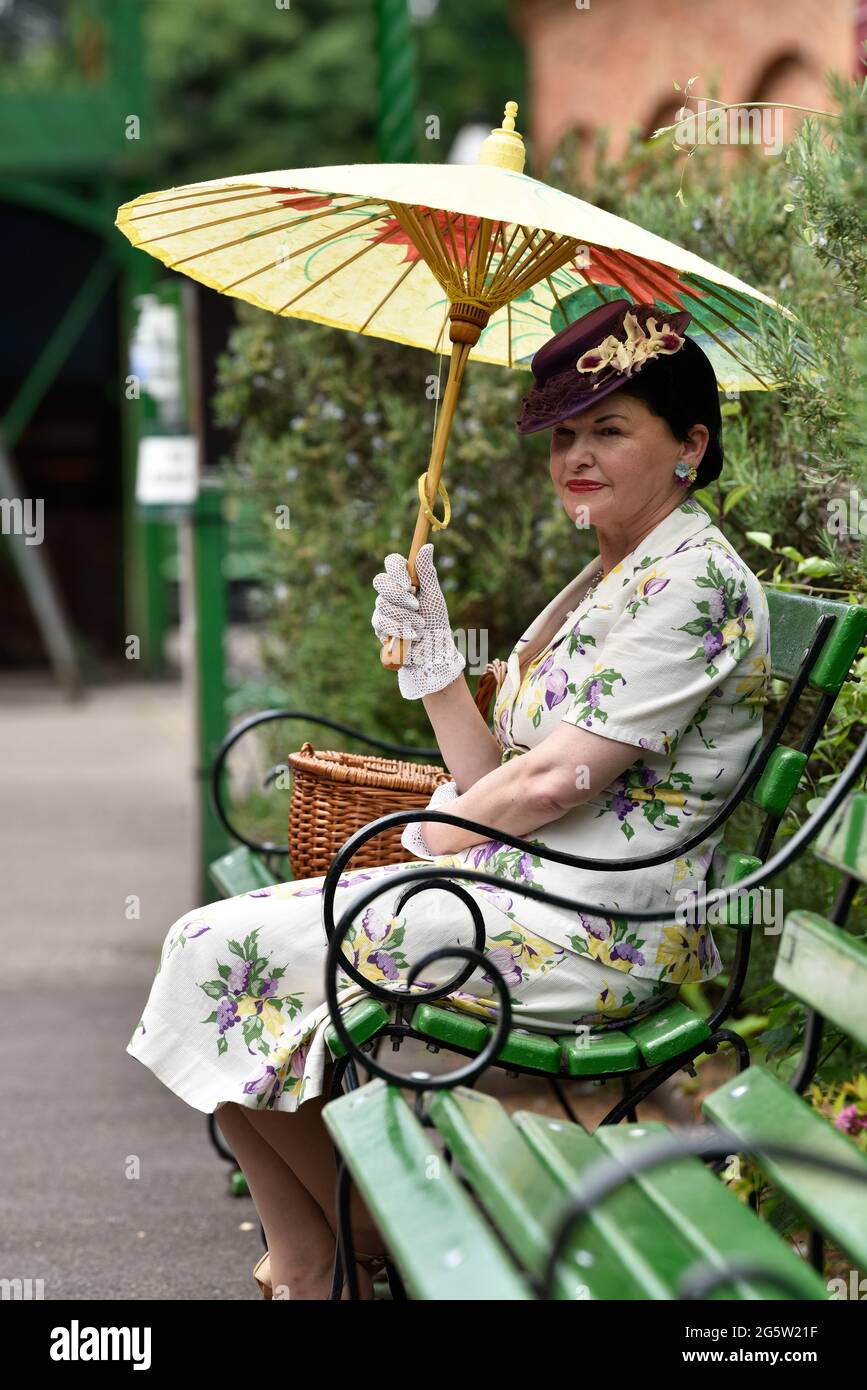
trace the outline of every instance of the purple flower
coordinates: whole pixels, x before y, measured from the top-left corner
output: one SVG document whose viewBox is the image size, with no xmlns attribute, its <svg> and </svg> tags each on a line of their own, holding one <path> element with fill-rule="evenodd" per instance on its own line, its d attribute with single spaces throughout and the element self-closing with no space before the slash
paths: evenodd
<svg viewBox="0 0 867 1390">
<path fill-rule="evenodd" d="M 624 786 L 617 790 L 612 798 L 611 807 L 622 822 L 626 817 L 639 804 L 629 796 Z"/>
<path fill-rule="evenodd" d="M 520 983 L 522 979 L 522 972 L 510 948 L 506 946 L 497 946 L 486 953 L 486 958 L 491 964 L 505 979 L 508 985 L 514 986 Z M 491 981 L 493 977 L 490 973 L 483 972 L 484 978 Z"/>
<path fill-rule="evenodd" d="M 276 994 L 278 986 L 277 980 L 273 977 L 269 977 L 263 982 L 259 997 L 262 1001 L 271 998 Z"/>
<path fill-rule="evenodd" d="M 386 951 L 377 950 L 369 954 L 368 960 L 379 968 L 387 979 L 394 980 L 398 978 L 399 972 L 392 956 Z"/>
<path fill-rule="evenodd" d="M 834 1126 L 843 1132 L 850 1135 L 856 1135 L 862 1130 L 867 1128 L 867 1115 L 860 1113 L 856 1102 L 842 1109 L 834 1120 Z"/>
<path fill-rule="evenodd" d="M 708 615 L 711 622 L 715 625 L 719 625 L 725 617 L 727 604 L 725 586 L 723 585 L 713 590 L 708 601 Z"/>
<path fill-rule="evenodd" d="M 256 890 L 252 890 L 246 894 L 253 898 L 260 898 L 270 896 L 272 892 L 272 887 L 265 887 Z"/>
<path fill-rule="evenodd" d="M 518 873 L 519 877 L 528 882 L 534 882 L 531 857 L 527 852 L 521 854 L 518 863 Z"/>
<path fill-rule="evenodd" d="M 585 931 L 596 938 L 603 941 L 610 937 L 612 930 L 610 922 L 606 918 L 590 915 L 586 915 L 579 912 L 578 917 Z"/>
<path fill-rule="evenodd" d="M 645 964 L 645 959 L 642 953 L 635 947 L 625 942 L 619 942 L 611 950 L 610 956 L 611 960 L 618 959 L 628 960 L 635 964 Z"/>
<path fill-rule="evenodd" d="M 563 700 L 566 694 L 567 674 L 561 667 L 551 673 L 546 683 L 544 701 L 548 709 L 553 708 Z"/>
<path fill-rule="evenodd" d="M 195 939 L 211 929 L 209 925 L 203 921 L 197 919 L 185 925 L 184 931 L 188 939 Z M 194 926 L 197 930 L 191 930 Z"/>
<path fill-rule="evenodd" d="M 221 1035 L 229 1028 L 238 1022 L 237 1001 L 225 995 L 220 1001 L 216 1010 L 218 1030 Z"/>
<path fill-rule="evenodd" d="M 534 679 L 538 679 L 543 675 L 550 670 L 554 659 L 553 653 L 551 653 L 537 670 Z"/>
<path fill-rule="evenodd" d="M 226 981 L 228 989 L 237 994 L 245 992 L 247 988 L 252 967 L 252 961 L 239 961 L 232 967 Z"/>
<path fill-rule="evenodd" d="M 647 580 L 643 586 L 643 594 L 647 597 L 659 592 L 671 582 L 666 578 L 653 578 Z"/>
<path fill-rule="evenodd" d="M 639 771 L 639 780 L 642 786 L 647 787 L 651 787 L 657 784 L 661 780 L 659 775 L 652 769 L 648 767 L 642 767 Z"/>
<path fill-rule="evenodd" d="M 363 872 L 357 874 L 341 877 L 338 881 L 337 887 L 344 887 L 353 885 L 358 882 L 367 881 L 371 876 Z M 299 890 L 295 896 L 299 897 L 319 895 L 323 893 L 323 886 L 320 882 L 319 886 L 312 887 Z M 404 866 L 398 864 L 397 868 L 404 867 Z"/>
<path fill-rule="evenodd" d="M 388 935 L 389 927 L 387 923 L 377 919 L 377 914 L 371 905 L 363 912 L 361 923 L 363 930 L 371 941 L 381 941 Z"/>
<path fill-rule="evenodd" d="M 290 1073 L 294 1076 L 299 1079 L 303 1078 L 307 1056 L 309 1052 L 311 1043 L 309 1041 L 299 1046 L 292 1055 L 290 1063 Z"/>
<path fill-rule="evenodd" d="M 494 855 L 503 848 L 502 842 L 491 840 L 485 842 L 477 847 L 470 856 L 470 861 L 476 869 L 483 868 Z"/>
<path fill-rule="evenodd" d="M 479 883 L 474 886 L 479 889 L 490 894 L 493 905 L 500 911 L 507 914 L 513 905 L 513 901 L 511 897 L 499 888 L 493 885 Z"/>
<path fill-rule="evenodd" d="M 705 655 L 708 661 L 712 660 L 719 652 L 724 647 L 722 633 L 716 630 L 705 633 L 703 640 L 703 646 Z"/>
<path fill-rule="evenodd" d="M 602 691 L 602 682 L 597 679 L 592 681 L 588 687 L 586 694 L 586 702 L 592 709 L 598 706 Z"/>
<path fill-rule="evenodd" d="M 261 1095 L 271 1090 L 276 1080 L 277 1074 L 274 1066 L 266 1066 L 264 1070 L 259 1076 L 244 1084 L 243 1093 L 247 1095 Z"/>
</svg>

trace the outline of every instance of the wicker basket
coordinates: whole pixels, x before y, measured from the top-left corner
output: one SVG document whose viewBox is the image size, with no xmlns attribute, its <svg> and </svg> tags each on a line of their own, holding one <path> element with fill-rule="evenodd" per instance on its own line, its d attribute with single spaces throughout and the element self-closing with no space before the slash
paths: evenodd
<svg viewBox="0 0 867 1390">
<path fill-rule="evenodd" d="M 451 780 L 451 773 L 440 767 L 383 757 L 317 750 L 307 741 L 299 751 L 289 754 L 287 761 L 293 772 L 293 787 L 289 818 L 288 851 L 294 879 L 324 876 L 341 845 L 359 829 L 387 813 L 425 807 L 437 785 Z M 401 845 L 402 824 L 371 838 L 351 857 L 352 869 L 414 861 L 414 856 Z M 485 719 L 497 682 L 488 674 L 481 677 L 475 700 Z"/>
<path fill-rule="evenodd" d="M 293 773 L 293 788 L 289 819 L 289 855 L 294 879 L 325 875 L 338 849 L 354 832 L 386 813 L 426 806 L 437 784 L 452 780 L 449 772 L 439 767 L 381 757 L 315 749 L 308 741 L 287 758 Z M 352 857 L 353 869 L 414 860 L 414 856 L 401 845 L 402 824 L 369 839 Z"/>
</svg>

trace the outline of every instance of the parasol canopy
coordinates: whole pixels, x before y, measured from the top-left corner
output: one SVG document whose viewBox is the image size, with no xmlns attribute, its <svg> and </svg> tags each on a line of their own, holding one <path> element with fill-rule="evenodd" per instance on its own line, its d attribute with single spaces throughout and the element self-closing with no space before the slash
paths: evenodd
<svg viewBox="0 0 867 1390">
<path fill-rule="evenodd" d="M 533 355 L 551 336 L 601 302 L 616 298 L 658 303 L 662 310 L 689 310 L 690 335 L 708 355 L 722 390 L 770 389 L 754 363 L 752 343 L 762 313 L 788 311 L 760 291 L 691 252 L 636 225 L 524 174 L 524 143 L 515 128 L 516 103 L 509 102 L 503 123 L 484 143 L 478 165 L 362 164 L 282 170 L 200 182 L 142 195 L 120 206 L 115 223 L 133 245 L 211 288 L 280 315 L 296 317 L 451 355 L 428 469 L 419 477 L 419 512 L 407 565 L 415 585 L 414 558 L 430 531 L 447 525 L 451 511 L 440 475 L 467 357 L 515 368 L 527 367 Z M 402 646 L 383 645 L 382 664 L 395 668 L 401 664 Z M 437 495 L 444 503 L 442 519 L 431 511 Z"/>
</svg>

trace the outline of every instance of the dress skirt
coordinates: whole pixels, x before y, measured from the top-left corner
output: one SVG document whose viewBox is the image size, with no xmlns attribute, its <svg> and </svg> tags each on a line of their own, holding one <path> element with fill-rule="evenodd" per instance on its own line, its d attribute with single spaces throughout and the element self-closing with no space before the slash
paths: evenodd
<svg viewBox="0 0 867 1390">
<path fill-rule="evenodd" d="M 292 881 L 218 901 L 185 914 L 168 931 L 146 1006 L 126 1049 L 186 1103 L 208 1114 L 227 1102 L 290 1112 L 325 1090 L 325 1069 L 333 1059 L 324 1038 L 330 1022 L 325 993 L 326 935 L 322 910 L 323 876 Z M 639 978 L 551 942 L 519 924 L 496 906 L 500 888 L 459 879 L 454 881 L 480 905 L 491 972 L 478 968 L 459 990 L 434 1002 L 495 1022 L 498 1011 L 492 972 L 497 969 L 509 984 L 513 1028 L 559 1033 L 638 1017 L 672 997 L 677 986 Z M 365 977 L 387 986 L 404 980 L 413 962 L 435 947 L 453 944 L 473 946 L 473 924 L 468 906 L 454 893 L 431 888 L 416 893 L 394 917 L 394 902 L 409 885 L 404 881 L 393 894 L 387 890 L 356 914 L 343 945 L 344 954 Z M 414 862 L 368 868 L 342 877 L 334 897 L 334 920 L 337 924 L 352 900 L 379 878 L 428 865 Z M 415 990 L 452 979 L 465 962 L 446 958 L 426 968 Z M 344 975 L 337 976 L 341 1011 L 366 996 L 363 988 Z M 528 899 L 515 895 L 505 900 L 518 908 Z"/>
</svg>

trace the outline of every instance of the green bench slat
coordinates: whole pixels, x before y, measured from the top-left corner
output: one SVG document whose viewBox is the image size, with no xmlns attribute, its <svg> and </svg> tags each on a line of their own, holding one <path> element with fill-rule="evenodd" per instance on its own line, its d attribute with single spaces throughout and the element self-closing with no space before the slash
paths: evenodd
<svg viewBox="0 0 867 1390">
<path fill-rule="evenodd" d="M 380 1002 L 374 999 L 362 999 L 347 1010 L 343 1017 L 344 1024 L 354 1042 L 359 1046 L 373 1037 L 388 1021 L 388 1012 Z M 342 1058 L 346 1051 L 332 1023 L 325 1032 L 326 1043 L 334 1058 Z"/>
<path fill-rule="evenodd" d="M 633 1182 L 627 1182 L 594 1208 L 577 1228 L 576 1238 L 593 1258 L 597 1273 L 607 1270 L 614 1291 L 606 1297 L 669 1300 L 677 1298 L 678 1279 L 696 1263 L 696 1252 L 677 1230 L 672 1230 L 662 1215 Z M 596 1137 L 609 1127 L 601 1126 L 590 1136 L 581 1127 L 532 1112 L 521 1111 L 513 1116 L 514 1123 L 565 1196 L 580 1188 L 581 1174 L 606 1154 Z M 633 1293 L 624 1292 L 623 1282 L 627 1274 L 633 1285 Z"/>
<path fill-rule="evenodd" d="M 552 1236 L 565 1207 L 564 1192 L 497 1100 L 464 1087 L 434 1093 L 429 1102 L 428 1112 L 494 1224 L 523 1266 L 539 1277 L 544 1270 Z M 555 1280 L 555 1297 L 562 1299 L 640 1299 L 648 1296 L 648 1278 L 655 1291 L 660 1281 L 649 1270 L 637 1275 L 630 1266 L 622 1267 L 612 1254 L 605 1223 L 591 1219 L 569 1244 Z"/>
<path fill-rule="evenodd" d="M 705 1021 L 680 1001 L 676 1000 L 624 1029 L 638 1047 L 645 1065 L 653 1066 L 672 1058 L 693 1045 L 701 1043 L 711 1035 L 711 1030 Z"/>
<path fill-rule="evenodd" d="M 790 993 L 814 1008 L 867 1048 L 867 946 L 818 914 L 805 910 L 793 912 L 786 918 L 774 969 L 774 979 Z"/>
<path fill-rule="evenodd" d="M 773 674 L 790 681 L 800 666 L 805 651 L 813 637 L 820 616 L 830 612 L 835 618 L 835 623 L 815 664 L 809 683 L 815 689 L 827 694 L 837 694 L 867 633 L 867 607 L 803 596 L 764 585 L 770 619 L 771 666 Z"/>
<path fill-rule="evenodd" d="M 481 1019 L 455 1010 L 442 1009 L 432 1005 L 419 1004 L 412 1015 L 412 1027 L 427 1038 L 447 1046 L 455 1045 L 477 1053 L 481 1051 L 488 1038 L 487 1026 Z"/>
<path fill-rule="evenodd" d="M 820 832 L 815 843 L 814 852 L 819 858 L 848 874 L 856 877 L 863 883 L 867 883 L 867 793 L 860 792 L 849 795 Z"/>
<path fill-rule="evenodd" d="M 703 1099 L 701 1108 L 711 1119 L 735 1134 L 765 1172 L 817 1226 L 828 1234 L 862 1266 L 867 1269 L 867 1184 L 797 1164 L 794 1160 L 766 1157 L 761 1152 L 761 1138 L 770 1138 L 862 1168 L 867 1175 L 867 1157 L 793 1091 L 763 1067 L 752 1066 Z"/>
<path fill-rule="evenodd" d="M 820 1276 L 738 1197 L 698 1157 L 686 1157 L 645 1171 L 632 1179 L 659 1211 L 670 1229 L 678 1231 L 694 1249 L 694 1259 L 705 1261 L 717 1268 L 741 1259 L 754 1260 L 770 1270 L 779 1272 L 799 1287 L 803 1298 L 827 1300 L 829 1292 Z M 593 1135 L 608 1152 L 618 1157 L 657 1141 L 658 1136 L 672 1132 L 662 1122 L 646 1122 L 642 1124 L 599 1126 Z M 786 1297 L 779 1286 L 751 1278 L 734 1281 L 721 1287 L 714 1296 L 725 1298 L 780 1299 Z"/>
<path fill-rule="evenodd" d="M 532 1292 L 499 1243 L 396 1087 L 377 1079 L 327 1104 L 321 1112 L 330 1135 L 345 1159 L 354 1180 L 385 1239 L 413 1298 L 428 1300 L 530 1300 Z"/>
<path fill-rule="evenodd" d="M 271 872 L 261 857 L 245 846 L 241 846 L 211 863 L 209 869 L 210 878 L 225 897 L 236 896 L 280 883 L 282 881 Z"/>
<path fill-rule="evenodd" d="M 797 788 L 804 768 L 808 760 L 808 755 L 801 751 L 778 745 L 772 752 L 764 770 L 751 794 L 752 802 L 765 812 L 775 816 L 782 816 L 788 807 Z"/>
<path fill-rule="evenodd" d="M 413 1028 L 437 1043 L 462 1047 L 478 1054 L 493 1035 L 494 1027 L 477 1018 L 463 1014 L 458 1010 L 441 1009 L 431 1005 L 422 1004 L 416 1008 L 412 1021 Z M 555 1074 L 559 1074 L 561 1050 L 560 1043 L 548 1035 L 511 1030 L 498 1055 L 500 1061 L 534 1068 Z"/>
<path fill-rule="evenodd" d="M 707 889 L 729 887 L 740 882 L 762 865 L 762 861 L 756 856 L 732 849 L 723 841 L 716 847 L 707 880 Z M 726 904 L 722 903 L 716 908 L 720 924 L 735 927 L 749 925 L 752 919 L 752 902 L 733 900 Z"/>
<path fill-rule="evenodd" d="M 595 1075 L 624 1072 L 638 1068 L 641 1061 L 638 1045 L 623 1032 L 615 1031 L 594 1035 L 592 1029 L 588 1034 L 555 1036 L 511 1030 L 498 1056 L 502 1062 L 529 1067 L 555 1075 L 565 1072 L 570 1075 Z M 494 1026 L 454 1010 L 444 1010 L 431 1005 L 418 1005 L 412 1020 L 414 1029 L 437 1043 L 459 1046 L 476 1053 L 480 1052 L 494 1032 Z"/>
<path fill-rule="evenodd" d="M 613 1074 L 639 1069 L 641 1064 L 640 1054 L 637 1042 L 624 1032 L 616 1030 L 594 1033 L 592 1028 L 586 1033 L 577 1035 L 560 1044 L 565 1071 L 572 1076 L 595 1076 Z"/>
<path fill-rule="evenodd" d="M 534 1033 L 517 1030 L 510 1030 L 502 1047 L 497 1055 L 500 1061 L 533 1068 L 556 1075 L 560 1073 L 561 1047 L 556 1038 L 541 1033 Z M 488 1038 L 492 1037 L 496 1027 L 489 1024 L 486 1030 Z"/>
</svg>

